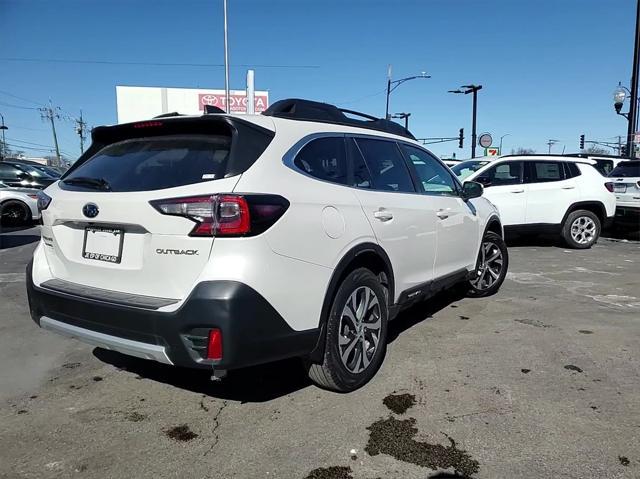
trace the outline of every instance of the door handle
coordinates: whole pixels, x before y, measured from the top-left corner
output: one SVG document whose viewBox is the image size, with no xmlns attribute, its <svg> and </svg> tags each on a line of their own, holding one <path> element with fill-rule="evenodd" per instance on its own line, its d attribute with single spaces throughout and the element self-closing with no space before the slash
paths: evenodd
<svg viewBox="0 0 640 479">
<path fill-rule="evenodd" d="M 575 186 L 565 186 L 567 187 L 562 187 L 563 190 L 566 190 L 575 189 Z"/>
<path fill-rule="evenodd" d="M 373 216 L 377 219 L 384 222 L 388 221 L 392 219 L 393 219 L 393 213 L 383 208 L 378 209 L 380 210 L 374 212 Z"/>
<path fill-rule="evenodd" d="M 511 193 L 517 194 L 520 193 L 524 193 L 524 189 L 520 189 L 518 190 L 511 190 Z"/>
<path fill-rule="evenodd" d="M 436 214 L 438 217 L 439 218 L 443 220 L 448 218 L 449 217 L 449 213 L 445 210 L 441 209 L 437 211 Z"/>
</svg>

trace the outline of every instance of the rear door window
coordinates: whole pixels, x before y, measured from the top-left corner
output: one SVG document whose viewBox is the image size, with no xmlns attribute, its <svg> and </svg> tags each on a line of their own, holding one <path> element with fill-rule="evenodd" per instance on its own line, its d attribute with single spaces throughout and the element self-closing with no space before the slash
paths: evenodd
<svg viewBox="0 0 640 479">
<path fill-rule="evenodd" d="M 111 191 L 120 192 L 155 190 L 183 186 L 223 178 L 226 172 L 232 137 L 224 135 L 216 135 L 206 136 L 194 135 L 192 136 L 167 136 L 132 139 L 112 144 L 104 148 L 65 177 L 63 181 L 71 185 L 74 178 L 90 178 L 104 181 Z"/>
<path fill-rule="evenodd" d="M 360 138 L 356 138 L 356 142 L 365 160 L 367 166 L 372 178 L 373 189 L 385 191 L 406 192 L 416 192 L 407 166 L 397 144 L 393 141 Z"/>
<path fill-rule="evenodd" d="M 561 162 L 543 161 L 534 161 L 532 162 L 528 162 L 528 173 L 526 179 L 526 183 L 536 183 L 560 181 L 565 179 L 563 167 Z"/>
</svg>

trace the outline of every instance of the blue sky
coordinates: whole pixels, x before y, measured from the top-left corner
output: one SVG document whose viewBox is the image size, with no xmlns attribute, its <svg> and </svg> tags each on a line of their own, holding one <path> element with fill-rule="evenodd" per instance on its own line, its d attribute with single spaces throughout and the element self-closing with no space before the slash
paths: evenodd
<svg viewBox="0 0 640 479">
<path fill-rule="evenodd" d="M 269 90 L 271 101 L 294 96 L 325 101 L 380 116 L 384 115 L 387 65 L 392 64 L 395 79 L 427 71 L 433 78 L 404 83 L 391 96 L 391 112 L 411 112 L 410 128 L 417 137 L 454 137 L 462 126 L 467 134 L 464 151 L 453 142 L 430 147 L 440 155 L 470 156 L 471 96 L 447 94 L 447 90 L 469 83 L 480 84 L 478 126 L 480 132 L 489 131 L 496 139 L 505 134 L 504 150 L 523 145 L 545 153 L 547 138 L 560 139 L 553 151 L 577 152 L 580 133 L 589 139 L 609 140 L 626 133 L 626 121 L 612 110 L 612 92 L 619 81 L 629 85 L 633 46 L 635 0 L 323 0 L 229 0 L 231 88 L 243 89 L 247 65 L 256 65 L 256 87 Z M 0 0 L 0 111 L 9 127 L 7 138 L 51 146 L 51 133 L 34 108 L 50 98 L 69 115 L 77 115 L 81 107 L 90 126 L 116 122 L 115 84 L 223 88 L 223 67 L 180 67 L 11 61 L 7 58 L 223 64 L 222 0 L 55 0 Z M 58 125 L 61 149 L 75 156 L 80 150 L 72 122 L 61 120 Z"/>
</svg>

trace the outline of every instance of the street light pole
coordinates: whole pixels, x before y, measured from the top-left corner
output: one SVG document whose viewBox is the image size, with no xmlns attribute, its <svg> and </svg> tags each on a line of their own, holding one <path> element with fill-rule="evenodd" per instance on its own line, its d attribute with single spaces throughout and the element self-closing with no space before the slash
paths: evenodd
<svg viewBox="0 0 640 479">
<path fill-rule="evenodd" d="M 419 75 L 408 77 L 401 79 L 393 81 L 391 79 L 391 65 L 389 65 L 388 72 L 388 76 L 386 96 L 386 102 L 385 119 L 390 120 L 389 109 L 389 102 L 390 94 L 401 84 L 407 81 L 419 78 L 431 78 L 431 76 L 426 74 L 426 72 L 423 72 Z"/>
<path fill-rule="evenodd" d="M 503 138 L 507 136 L 510 136 L 510 134 L 505 134 L 500 137 L 500 142 L 499 147 L 501 156 L 503 154 L 502 149 L 503 142 Z"/>
<path fill-rule="evenodd" d="M 477 85 L 472 84 L 468 85 L 464 85 L 460 88 L 464 88 L 466 90 L 449 90 L 449 93 L 461 94 L 465 94 L 473 93 L 472 118 L 472 124 L 471 157 L 475 158 L 477 138 L 477 92 L 483 88 L 482 85 Z"/>
<path fill-rule="evenodd" d="M 411 115 L 411 113 L 406 113 L 402 112 L 404 113 L 397 113 L 393 115 L 390 116 L 390 118 L 394 118 L 403 119 L 405 120 L 405 129 L 409 130 L 408 129 L 408 122 L 409 118 Z"/>
<path fill-rule="evenodd" d="M 223 0 L 224 20 L 224 51 L 225 73 L 225 108 L 227 113 L 231 113 L 230 98 L 229 73 L 228 38 L 227 13 L 227 0 Z"/>
<path fill-rule="evenodd" d="M 635 158 L 634 140 L 637 127 L 638 105 L 638 70 L 640 63 L 639 59 L 640 49 L 640 0 L 638 0 L 636 12 L 636 23 L 635 34 L 634 51 L 633 66 L 631 82 L 631 91 L 629 117 L 627 140 L 627 151 L 630 157 Z"/>
</svg>

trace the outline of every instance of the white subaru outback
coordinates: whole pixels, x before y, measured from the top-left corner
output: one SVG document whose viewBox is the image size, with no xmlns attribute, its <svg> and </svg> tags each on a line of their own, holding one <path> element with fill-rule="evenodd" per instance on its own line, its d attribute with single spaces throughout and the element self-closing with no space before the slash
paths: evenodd
<svg viewBox="0 0 640 479">
<path fill-rule="evenodd" d="M 27 288 L 32 318 L 42 327 L 101 347 L 171 365 L 213 369 L 213 376 L 222 377 L 228 370 L 291 357 L 303 357 L 311 378 L 325 388 L 346 392 L 360 387 L 376 373 L 385 355 L 388 323 L 401 309 L 460 283 L 475 297 L 496 293 L 506 274 L 508 261 L 498 210 L 482 197 L 482 185 L 471 182 L 461 184 L 444 164 L 424 148 L 400 125 L 364 115 L 361 121 L 331 105 L 301 100 L 280 100 L 261 115 L 206 114 L 201 116 L 174 116 L 93 129 L 91 147 L 58 182 L 41 194 L 42 239 L 27 270 Z"/>
</svg>

